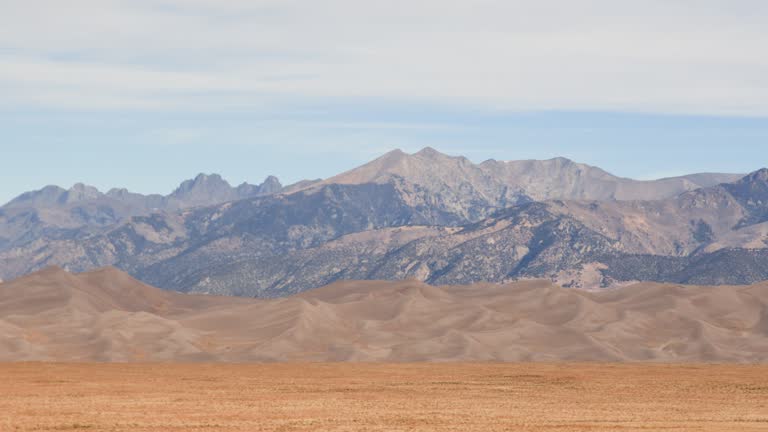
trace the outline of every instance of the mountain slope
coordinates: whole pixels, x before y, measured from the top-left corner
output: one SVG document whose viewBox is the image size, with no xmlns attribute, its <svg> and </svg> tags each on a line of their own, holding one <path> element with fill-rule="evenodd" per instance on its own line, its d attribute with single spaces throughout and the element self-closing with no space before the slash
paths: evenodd
<svg viewBox="0 0 768 432">
<path fill-rule="evenodd" d="M 510 188 L 501 183 L 464 157 L 451 157 L 438 152 L 430 148 L 426 148 L 410 156 L 399 150 L 392 151 L 362 166 L 310 186 L 314 190 L 333 184 L 348 185 L 373 184 L 395 184 L 402 190 L 402 194 L 441 210 L 459 215 L 466 221 L 475 221 L 499 209 L 531 200 L 520 188 Z"/>
<path fill-rule="evenodd" d="M 285 299 L 271 300 L 179 295 L 151 288 L 113 269 L 73 275 L 54 268 L 0 285 L 0 328 L 5 336 L 0 341 L 0 360 L 111 361 L 560 361 L 697 361 L 768 362 L 768 285 L 744 287 L 694 287 L 646 284 L 597 293 L 563 289 L 542 281 L 520 282 L 508 285 L 432 286 L 417 282 L 342 282 Z"/>
<path fill-rule="evenodd" d="M 740 284 L 761 281 L 763 256 L 750 250 L 765 248 L 768 237 L 768 172 L 757 172 L 734 183 L 685 191 L 729 175 L 700 175 L 644 183 L 618 178 L 598 169 L 559 158 L 548 161 L 486 162 L 476 165 L 464 158 L 447 156 L 428 148 L 410 156 L 397 150 L 354 170 L 323 181 L 284 188 L 272 177 L 259 186 L 245 185 L 233 188 L 217 175 L 201 176 L 183 183 L 172 195 L 147 197 L 115 190 L 105 194 L 81 185 L 68 192 L 54 188 L 24 195 L 0 210 L 0 278 L 11 279 L 54 264 L 77 272 L 114 265 L 153 285 L 181 291 L 271 297 L 295 293 L 345 279 L 416 279 L 435 284 L 502 282 L 522 278 L 547 278 L 572 287 L 602 287 L 636 280 Z M 751 257 L 741 272 L 726 272 L 718 259 L 729 263 L 745 253 Z M 648 201 L 615 199 L 650 192 L 659 196 L 683 191 L 673 197 Z M 531 201 L 531 196 L 541 199 L 549 197 L 598 197 L 593 199 Z M 160 205 L 165 211 L 150 212 L 148 205 Z M 634 267 L 621 264 L 624 259 L 640 264 Z"/>
<path fill-rule="evenodd" d="M 205 270 L 223 263 L 246 258 L 255 259 L 276 256 L 290 251 L 315 247 L 342 235 L 394 226 L 421 225 L 457 225 L 464 222 L 460 215 L 452 214 L 403 194 L 394 184 L 365 184 L 361 185 L 329 185 L 317 190 L 236 201 L 215 206 L 186 210 L 182 212 L 133 217 L 123 223 L 101 232 L 92 232 L 85 229 L 71 231 L 65 236 L 44 235 L 0 253 L 4 278 L 12 278 L 49 265 L 58 265 L 78 272 L 106 265 L 116 265 L 137 274 L 166 260 L 175 260 L 183 268 L 177 273 L 164 271 L 163 277 L 180 278 L 185 271 Z"/>
<path fill-rule="evenodd" d="M 617 177 L 601 169 L 584 164 L 579 164 L 564 158 L 557 158 L 549 160 L 539 161 L 534 160 L 501 162 L 492 160 L 484 162 L 479 166 L 482 170 L 499 179 L 506 185 L 519 188 L 536 201 L 553 200 L 595 200 L 600 201 L 621 200 L 657 200 L 670 198 L 684 192 L 734 181 L 743 176 L 736 174 L 725 174 L 705 173 L 657 180 L 641 181 Z"/>
<path fill-rule="evenodd" d="M 337 233 L 318 243 L 284 250 L 277 254 L 245 254 L 231 250 L 223 254 L 206 247 L 189 254 L 159 262 L 139 273 L 145 280 L 158 285 L 188 291 L 265 296 L 287 295 L 343 279 L 397 279 L 413 278 L 435 284 L 464 284 L 484 281 L 501 282 L 522 278 L 546 278 L 570 286 L 593 288 L 638 280 L 711 284 L 747 284 L 763 280 L 768 276 L 760 268 L 768 263 L 764 250 L 768 239 L 768 223 L 739 226 L 749 212 L 730 191 L 730 184 L 689 192 L 670 200 L 613 202 L 577 201 L 556 201 L 526 204 L 499 211 L 483 221 L 461 227 L 402 226 L 382 226 L 363 232 Z M 733 262 L 738 256 L 747 257 L 751 267 L 738 272 L 728 271 L 722 263 Z M 624 260 L 635 263 L 632 267 L 622 264 Z M 238 245 L 236 250 L 249 249 Z"/>
<path fill-rule="evenodd" d="M 343 279 L 388 279 L 414 278 L 435 284 L 462 284 L 478 282 L 502 282 L 522 278 L 546 278 L 573 287 L 600 287 L 636 280 L 679 282 L 749 284 L 760 280 L 763 255 L 752 251 L 753 267 L 738 273 L 716 273 L 717 265 L 709 263 L 699 279 L 686 277 L 707 262 L 704 257 L 732 260 L 736 253 L 716 253 L 721 250 L 764 249 L 768 238 L 768 223 L 744 223 L 750 215 L 759 214 L 760 206 L 733 194 L 733 184 L 695 190 L 667 200 L 645 201 L 552 201 L 519 205 L 497 211 L 479 222 L 467 225 L 463 209 L 436 204 L 426 195 L 409 194 L 417 187 L 402 180 L 354 185 L 329 184 L 286 195 L 276 195 L 187 210 L 179 213 L 137 217 L 100 233 L 76 230 L 63 237 L 48 235 L 0 253 L 6 280 L 52 264 L 79 271 L 113 264 L 154 285 L 182 291 L 271 297 L 295 293 Z M 737 183 L 738 190 L 761 190 L 762 176 L 752 175 Z M 642 264 L 633 268 L 620 264 L 624 258 Z"/>
</svg>

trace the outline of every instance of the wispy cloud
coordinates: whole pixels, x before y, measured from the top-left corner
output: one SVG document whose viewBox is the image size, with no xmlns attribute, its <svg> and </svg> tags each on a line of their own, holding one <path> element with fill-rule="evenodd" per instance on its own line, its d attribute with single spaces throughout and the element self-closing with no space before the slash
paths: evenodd
<svg viewBox="0 0 768 432">
<path fill-rule="evenodd" d="M 509 110 L 612 110 L 703 114 L 768 115 L 768 57 L 763 54 L 768 42 L 768 3 L 760 0 L 538 0 L 478 0 L 474 1 L 398 0 L 383 2 L 340 0 L 315 1 L 285 0 L 67 0 L 0 0 L 0 104 L 7 106 L 38 106 L 63 108 L 208 109 L 264 107 L 300 98 L 360 98 L 490 107 Z"/>
</svg>

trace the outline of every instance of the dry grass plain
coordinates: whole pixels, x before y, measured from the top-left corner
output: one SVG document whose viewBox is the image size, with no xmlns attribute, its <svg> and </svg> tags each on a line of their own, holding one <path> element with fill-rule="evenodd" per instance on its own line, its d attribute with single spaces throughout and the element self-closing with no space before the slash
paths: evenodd
<svg viewBox="0 0 768 432">
<path fill-rule="evenodd" d="M 446 431 L 768 431 L 768 366 L 620 364 L 427 364 L 377 364 L 341 363 L 236 365 L 230 364 L 91 364 L 13 363 L 0 365 L 0 431 Z"/>
</svg>

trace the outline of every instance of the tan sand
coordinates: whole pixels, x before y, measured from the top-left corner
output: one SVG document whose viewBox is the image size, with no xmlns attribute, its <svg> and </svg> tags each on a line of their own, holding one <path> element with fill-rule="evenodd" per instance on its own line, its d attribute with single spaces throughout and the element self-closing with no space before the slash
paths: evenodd
<svg viewBox="0 0 768 432">
<path fill-rule="evenodd" d="M 284 299 L 269 300 L 185 295 L 151 288 L 112 268 L 75 275 L 53 268 L 0 285 L 0 361 L 294 361 L 379 361 L 383 362 L 448 361 L 539 361 L 766 362 L 768 358 L 768 283 L 745 287 L 705 287 L 641 284 L 599 293 L 560 288 L 544 281 L 521 282 L 503 286 L 486 284 L 435 288 L 418 282 L 343 282 Z"/>
</svg>

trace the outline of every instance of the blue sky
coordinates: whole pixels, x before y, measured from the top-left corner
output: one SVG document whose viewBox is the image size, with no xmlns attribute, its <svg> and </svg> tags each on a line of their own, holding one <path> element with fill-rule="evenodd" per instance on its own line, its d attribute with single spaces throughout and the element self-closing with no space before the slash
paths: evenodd
<svg viewBox="0 0 768 432">
<path fill-rule="evenodd" d="M 768 56 L 763 55 L 768 42 L 768 2 L 753 0 L 540 0 L 407 1 L 287 0 L 69 0 L 0 0 L 0 147 L 4 160 L 0 201 L 47 184 L 69 185 L 81 181 L 106 189 L 117 185 L 141 192 L 166 192 L 198 172 L 219 172 L 232 182 L 258 182 L 271 173 L 286 181 L 329 176 L 397 147 L 411 152 L 427 146 L 475 160 L 568 157 L 629 177 L 649 178 L 703 171 L 747 172 L 768 165 Z"/>
</svg>

